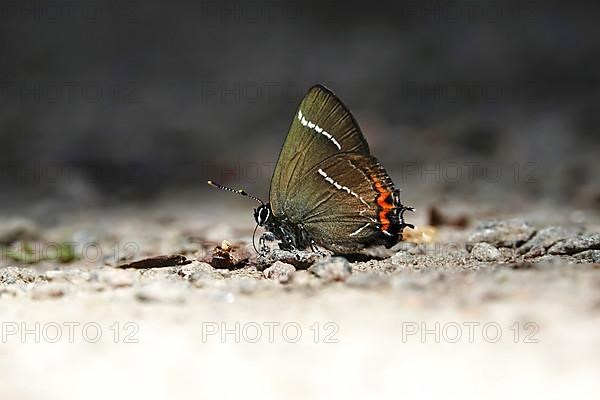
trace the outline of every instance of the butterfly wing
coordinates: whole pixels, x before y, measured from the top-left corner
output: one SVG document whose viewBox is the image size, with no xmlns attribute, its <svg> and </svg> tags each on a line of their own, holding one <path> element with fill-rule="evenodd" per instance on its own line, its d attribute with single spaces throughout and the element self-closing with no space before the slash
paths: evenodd
<svg viewBox="0 0 600 400">
<path fill-rule="evenodd" d="M 312 169 L 324 160 L 338 153 L 355 153 L 367 156 L 370 154 L 368 145 L 353 116 L 344 104 L 328 89 L 320 85 L 316 85 L 311 88 L 302 100 L 294 117 L 273 174 L 270 191 L 270 202 L 275 215 L 295 215 L 297 203 L 289 194 L 292 189 L 303 184 L 300 180 Z"/>
<path fill-rule="evenodd" d="M 311 237 L 319 244 L 337 252 L 351 252 L 359 248 L 377 244 L 391 246 L 397 242 L 404 226 L 403 213 L 406 208 L 401 204 L 393 183 L 385 170 L 374 157 L 357 154 L 337 154 L 316 165 L 301 177 L 303 184 L 295 186 L 289 196 L 295 200 L 295 211 L 292 222 L 302 224 Z"/>
</svg>

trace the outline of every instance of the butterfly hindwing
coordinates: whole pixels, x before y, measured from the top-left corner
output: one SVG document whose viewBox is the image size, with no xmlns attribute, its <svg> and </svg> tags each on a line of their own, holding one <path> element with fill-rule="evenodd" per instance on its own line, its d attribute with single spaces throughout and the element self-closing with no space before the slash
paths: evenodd
<svg viewBox="0 0 600 400">
<path fill-rule="evenodd" d="M 298 185 L 303 184 L 299 180 L 313 167 L 324 160 L 338 153 L 354 153 L 369 156 L 369 147 L 349 109 L 330 91 L 319 84 L 311 88 L 303 99 L 295 114 L 288 134 L 280 154 L 272 179 L 270 193 L 270 202 L 275 213 L 286 213 L 291 212 L 290 191 Z"/>
<path fill-rule="evenodd" d="M 375 244 L 391 245 L 397 242 L 399 223 L 394 223 L 392 215 L 395 207 L 392 195 L 395 189 L 385 170 L 374 157 L 357 154 L 337 154 L 318 164 L 302 177 L 303 185 L 296 187 L 290 194 L 295 212 L 287 215 L 293 223 L 301 223 L 313 239 L 319 243 L 325 243 L 330 248 L 343 252 Z"/>
</svg>

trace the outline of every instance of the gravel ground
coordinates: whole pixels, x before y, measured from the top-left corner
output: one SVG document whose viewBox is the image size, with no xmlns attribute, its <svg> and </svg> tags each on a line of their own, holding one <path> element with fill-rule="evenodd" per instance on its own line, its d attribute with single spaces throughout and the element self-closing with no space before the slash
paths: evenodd
<svg viewBox="0 0 600 400">
<path fill-rule="evenodd" d="M 424 211 L 413 216 L 418 229 L 390 251 L 371 251 L 371 257 L 328 257 L 300 262 L 279 251 L 266 260 L 257 259 L 249 244 L 253 227 L 249 210 L 234 210 L 165 201 L 147 209 L 124 206 L 112 209 L 54 214 L 27 211 L 28 218 L 11 215 L 0 220 L 0 242 L 4 244 L 0 268 L 0 319 L 2 323 L 0 350 L 0 384 L 4 398 L 99 398 L 132 396 L 148 398 L 218 396 L 223 399 L 244 396 L 269 398 L 442 396 L 450 398 L 538 398 L 591 397 L 600 390 L 600 219 L 597 213 L 546 206 L 505 212 L 474 205 L 448 206 L 442 211 L 454 217 L 469 209 L 467 223 L 447 226 L 438 214 L 434 227 Z M 216 246 L 234 260 L 227 264 L 212 258 Z"/>
</svg>

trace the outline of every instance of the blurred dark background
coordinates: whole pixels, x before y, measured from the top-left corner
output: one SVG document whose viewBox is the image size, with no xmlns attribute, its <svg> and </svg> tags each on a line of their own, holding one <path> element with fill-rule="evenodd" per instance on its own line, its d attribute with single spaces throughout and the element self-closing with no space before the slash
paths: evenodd
<svg viewBox="0 0 600 400">
<path fill-rule="evenodd" d="M 414 205 L 421 197 L 477 199 L 502 202 L 518 199 L 564 202 L 583 207 L 600 207 L 599 171 L 600 126 L 600 7 L 597 2 L 535 1 L 444 1 L 344 2 L 128 1 L 0 2 L 0 183 L 3 205 L 53 199 L 66 204 L 104 204 L 116 201 L 153 201 L 165 195 L 207 190 L 204 181 L 209 178 L 248 188 L 266 199 L 272 170 L 294 112 L 304 92 L 314 83 L 325 83 L 337 93 L 355 114 L 373 150 Z M 199 192 L 201 202 L 212 195 Z"/>
</svg>

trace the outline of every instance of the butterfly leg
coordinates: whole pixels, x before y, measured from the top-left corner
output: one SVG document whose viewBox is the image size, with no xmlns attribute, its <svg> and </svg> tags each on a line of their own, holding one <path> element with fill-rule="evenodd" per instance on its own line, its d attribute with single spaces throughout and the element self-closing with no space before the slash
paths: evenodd
<svg viewBox="0 0 600 400">
<path fill-rule="evenodd" d="M 274 233 L 270 232 L 264 232 L 259 239 L 259 250 L 261 255 L 264 255 L 270 252 L 270 247 L 265 243 L 268 242 L 272 242 L 276 240 L 278 240 L 277 239 Z"/>
<path fill-rule="evenodd" d="M 300 233 L 300 242 L 310 247 L 311 251 L 320 255 L 320 256 L 324 256 L 327 255 L 326 253 L 321 251 L 318 247 L 316 242 L 315 241 L 306 230 L 303 225 L 299 225 Z"/>
<path fill-rule="evenodd" d="M 283 250 L 287 250 L 292 251 L 296 250 L 296 248 L 294 238 L 291 233 L 283 229 L 281 229 L 281 242 L 278 246 Z"/>
<path fill-rule="evenodd" d="M 320 256 L 323 257 L 328 255 L 328 253 L 319 249 L 315 241 L 311 238 L 310 239 L 310 245 L 311 251 L 315 252 L 316 253 Z"/>
<path fill-rule="evenodd" d="M 289 251 L 296 248 L 296 242 L 292 232 L 283 225 L 278 226 L 272 226 L 268 228 L 271 229 L 269 237 L 265 239 L 272 241 L 279 241 L 278 245 L 280 249 Z"/>
<path fill-rule="evenodd" d="M 414 212 L 414 208 L 412 207 L 402 206 L 400 213 L 401 229 L 403 229 L 405 227 L 410 227 L 408 228 L 413 229 L 415 228 L 413 224 L 405 223 L 404 220 L 404 213 L 407 211 Z"/>
</svg>

